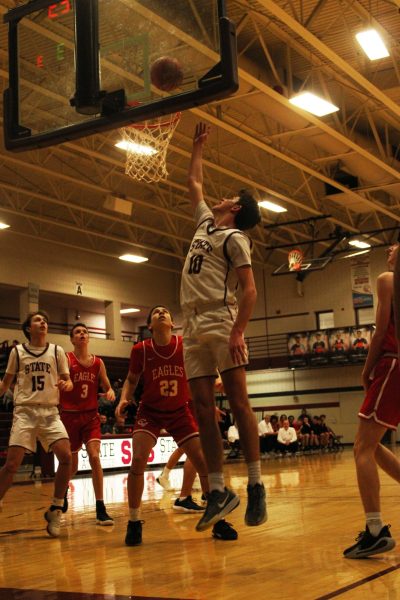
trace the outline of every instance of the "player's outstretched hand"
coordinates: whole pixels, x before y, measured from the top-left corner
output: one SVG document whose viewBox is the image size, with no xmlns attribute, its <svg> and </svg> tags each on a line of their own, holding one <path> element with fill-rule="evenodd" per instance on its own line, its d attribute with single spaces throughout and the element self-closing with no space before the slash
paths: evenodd
<svg viewBox="0 0 400 600">
<path fill-rule="evenodd" d="M 126 410 L 128 406 L 129 402 L 125 399 L 121 399 L 117 406 L 115 410 L 115 414 L 116 418 L 125 419 L 126 417 Z"/>
<path fill-rule="evenodd" d="M 199 122 L 196 126 L 195 130 L 194 139 L 194 144 L 196 144 L 203 145 L 206 141 L 210 132 L 210 127 L 206 124 L 202 122 Z"/>
<path fill-rule="evenodd" d="M 59 379 L 56 385 L 60 391 L 70 392 L 73 388 L 73 384 L 71 380 L 67 380 Z"/>
<path fill-rule="evenodd" d="M 99 394 L 99 396 L 105 397 L 107 401 L 112 402 L 116 401 L 115 400 L 115 394 L 114 390 L 110 387 L 106 392 Z"/>
</svg>

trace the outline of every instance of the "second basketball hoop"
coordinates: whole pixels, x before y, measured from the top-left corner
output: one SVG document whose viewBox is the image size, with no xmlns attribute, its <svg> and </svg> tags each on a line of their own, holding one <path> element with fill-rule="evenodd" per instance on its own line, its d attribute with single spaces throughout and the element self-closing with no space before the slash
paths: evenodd
<svg viewBox="0 0 400 600">
<path fill-rule="evenodd" d="M 288 257 L 288 267 L 289 271 L 300 271 L 304 259 L 304 255 L 302 251 L 299 249 L 293 249 L 289 252 Z"/>
</svg>

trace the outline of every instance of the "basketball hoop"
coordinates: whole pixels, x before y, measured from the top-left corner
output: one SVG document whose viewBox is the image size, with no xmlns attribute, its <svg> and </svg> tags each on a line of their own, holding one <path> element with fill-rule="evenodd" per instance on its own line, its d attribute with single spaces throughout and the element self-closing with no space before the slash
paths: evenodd
<svg viewBox="0 0 400 600">
<path fill-rule="evenodd" d="M 302 263 L 304 258 L 304 255 L 302 251 L 298 249 L 294 249 L 289 252 L 288 257 L 288 265 L 289 271 L 297 271 L 301 270 Z"/>
<path fill-rule="evenodd" d="M 125 172 L 128 176 L 137 181 L 152 182 L 157 182 L 164 179 L 168 176 L 168 172 L 166 168 L 166 156 L 169 144 L 172 137 L 181 117 L 181 113 L 175 113 L 168 116 L 158 117 L 141 123 L 133 124 L 120 128 L 119 131 L 122 136 L 123 140 L 119 146 L 126 150 L 126 157 Z"/>
</svg>

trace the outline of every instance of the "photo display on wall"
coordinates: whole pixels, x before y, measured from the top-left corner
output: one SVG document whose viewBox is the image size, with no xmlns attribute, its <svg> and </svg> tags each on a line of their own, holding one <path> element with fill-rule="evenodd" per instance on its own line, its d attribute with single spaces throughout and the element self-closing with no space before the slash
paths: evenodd
<svg viewBox="0 0 400 600">
<path fill-rule="evenodd" d="M 309 332 L 299 332 L 289 333 L 287 338 L 288 354 L 288 364 L 289 368 L 296 368 L 308 366 L 319 366 L 331 364 L 342 364 L 364 362 L 370 345 L 371 339 L 374 329 L 374 325 L 364 325 L 357 327 L 340 328 L 325 330 L 320 330 Z"/>
</svg>

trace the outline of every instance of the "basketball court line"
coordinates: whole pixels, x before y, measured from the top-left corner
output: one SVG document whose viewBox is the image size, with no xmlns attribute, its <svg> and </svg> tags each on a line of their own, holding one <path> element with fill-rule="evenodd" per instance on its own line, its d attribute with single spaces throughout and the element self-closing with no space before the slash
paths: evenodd
<svg viewBox="0 0 400 600">
<path fill-rule="evenodd" d="M 338 589 L 325 595 L 320 596 L 314 600 L 329 600 L 347 592 L 351 590 L 361 586 L 364 584 L 384 576 L 385 575 L 400 569 L 400 563 L 397 564 L 369 576 Z"/>
<path fill-rule="evenodd" d="M 71 592 L 53 591 L 26 589 L 10 588 L 0 588 L 0 600 L 54 600 L 55 596 L 59 600 L 132 600 L 132 595 L 128 596 L 124 595 L 106 594 Z M 134 595 L 135 600 L 190 600 L 192 599 L 176 598 L 165 596 L 162 597 L 158 596 L 138 596 Z"/>
</svg>

